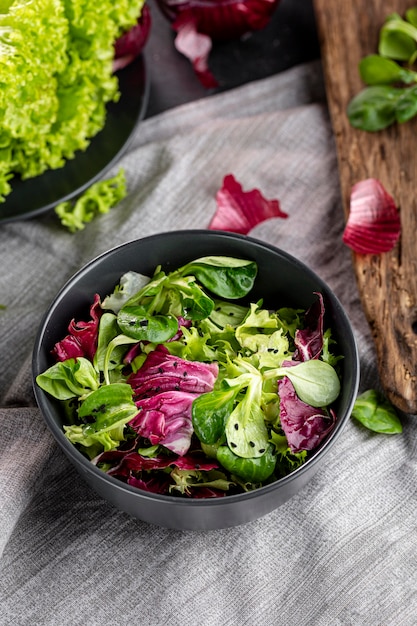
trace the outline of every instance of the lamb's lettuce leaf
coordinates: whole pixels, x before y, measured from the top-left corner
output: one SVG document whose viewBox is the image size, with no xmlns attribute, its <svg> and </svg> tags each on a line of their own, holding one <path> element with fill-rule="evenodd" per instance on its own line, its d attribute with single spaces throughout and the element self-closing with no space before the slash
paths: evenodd
<svg viewBox="0 0 417 626">
<path fill-rule="evenodd" d="M 99 378 L 97 373 L 90 361 L 82 356 L 75 359 L 70 359 L 56 363 L 36 377 L 36 381 L 40 388 L 59 400 L 66 400 L 77 397 L 82 397 L 99 387 Z"/>
</svg>

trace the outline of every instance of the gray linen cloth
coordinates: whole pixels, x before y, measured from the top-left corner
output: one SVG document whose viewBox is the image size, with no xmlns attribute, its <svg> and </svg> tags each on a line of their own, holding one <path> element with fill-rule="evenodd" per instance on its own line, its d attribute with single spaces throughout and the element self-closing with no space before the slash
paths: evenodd
<svg viewBox="0 0 417 626">
<path fill-rule="evenodd" d="M 0 383 L 0 495 L 1 589 L 0 623 L 7 625 L 75 625 L 122 624 L 186 626 L 358 625 L 377 626 L 417 624 L 417 530 L 416 429 L 413 417 L 404 418 L 404 433 L 396 436 L 374 435 L 350 420 L 316 477 L 294 498 L 264 518 L 236 528 L 206 532 L 181 532 L 148 525 L 117 510 L 89 489 L 56 446 L 34 402 L 31 384 L 30 359 L 35 334 L 45 309 L 66 280 L 86 262 L 114 245 L 165 230 L 207 228 L 215 210 L 215 194 L 226 174 L 233 173 L 246 190 L 258 187 L 267 198 L 278 198 L 289 219 L 271 219 L 253 229 L 250 235 L 278 246 L 308 263 L 336 292 L 351 319 L 359 345 L 362 371 L 361 391 L 378 385 L 373 344 L 359 301 L 349 252 L 341 240 L 344 225 L 333 138 L 326 108 L 320 64 L 301 65 L 279 75 L 174 109 L 140 124 L 127 153 L 113 171 L 123 166 L 127 172 L 129 195 L 119 205 L 75 235 L 63 230 L 53 212 L 33 220 L 5 224 L 0 227 L 0 303 L 7 307 L 0 314 L 1 336 Z"/>
</svg>

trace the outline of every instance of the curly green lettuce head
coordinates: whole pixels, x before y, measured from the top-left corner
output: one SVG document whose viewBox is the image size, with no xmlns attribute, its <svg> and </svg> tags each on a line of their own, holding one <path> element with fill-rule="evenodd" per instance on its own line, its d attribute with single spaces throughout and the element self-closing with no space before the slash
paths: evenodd
<svg viewBox="0 0 417 626">
<path fill-rule="evenodd" d="M 91 0 L 0 0 L 0 130 L 0 200 L 4 201 L 5 197 L 11 191 L 10 178 L 17 174 L 23 179 L 39 175 L 46 170 L 62 167 L 67 159 L 73 158 L 76 151 L 86 149 L 90 141 L 104 126 L 107 102 L 118 99 L 118 81 L 112 70 L 114 43 L 118 36 L 134 24 L 140 15 L 143 3 L 133 0 L 102 0 L 98 2 Z"/>
</svg>

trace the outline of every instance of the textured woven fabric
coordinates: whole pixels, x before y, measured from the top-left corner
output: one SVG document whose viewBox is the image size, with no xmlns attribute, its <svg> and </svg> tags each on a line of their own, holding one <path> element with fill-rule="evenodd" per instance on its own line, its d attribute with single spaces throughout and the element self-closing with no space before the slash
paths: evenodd
<svg viewBox="0 0 417 626">
<path fill-rule="evenodd" d="M 54 443 L 35 404 L 31 384 L 31 350 L 41 317 L 64 282 L 86 262 L 114 245 L 165 230 L 207 228 L 215 210 L 215 195 L 225 175 L 232 172 L 246 190 L 258 187 L 267 198 L 278 198 L 289 219 L 271 219 L 253 229 L 250 235 L 280 247 L 308 263 L 335 291 L 351 319 L 361 354 L 361 390 L 379 385 L 371 336 L 360 305 L 349 252 L 340 239 L 344 228 L 334 143 L 326 107 L 319 63 L 296 67 L 280 75 L 174 109 L 140 124 L 127 154 L 113 170 L 123 166 L 127 174 L 129 194 L 117 207 L 89 224 L 84 231 L 71 235 L 60 226 L 53 212 L 33 220 L 5 224 L 0 227 L 0 303 L 7 307 L 0 314 L 1 344 L 0 375 L 0 623 L 8 626 L 130 624 L 149 626 L 262 626 L 415 625 L 417 617 L 417 530 L 416 429 L 413 417 L 404 418 L 404 434 L 395 436 L 374 435 L 350 420 L 314 479 L 297 495 L 272 513 L 250 524 L 220 531 L 180 532 L 148 525 L 117 510 L 87 487 Z"/>
</svg>

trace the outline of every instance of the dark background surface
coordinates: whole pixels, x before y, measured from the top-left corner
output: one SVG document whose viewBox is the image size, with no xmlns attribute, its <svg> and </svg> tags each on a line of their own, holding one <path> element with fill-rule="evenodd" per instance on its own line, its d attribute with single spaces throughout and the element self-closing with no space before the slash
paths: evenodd
<svg viewBox="0 0 417 626">
<path fill-rule="evenodd" d="M 281 0 L 269 24 L 263 29 L 245 36 L 237 40 L 226 42 L 214 42 L 209 59 L 209 67 L 220 85 L 215 89 L 205 89 L 200 83 L 195 75 L 190 62 L 174 48 L 175 34 L 166 18 L 162 14 L 154 0 L 148 0 L 152 21 L 151 33 L 144 52 L 150 83 L 149 99 L 146 116 L 149 117 L 175 106 L 233 88 L 249 82 L 270 76 L 304 62 L 319 58 L 320 54 L 313 9 L 312 0 Z"/>
</svg>

